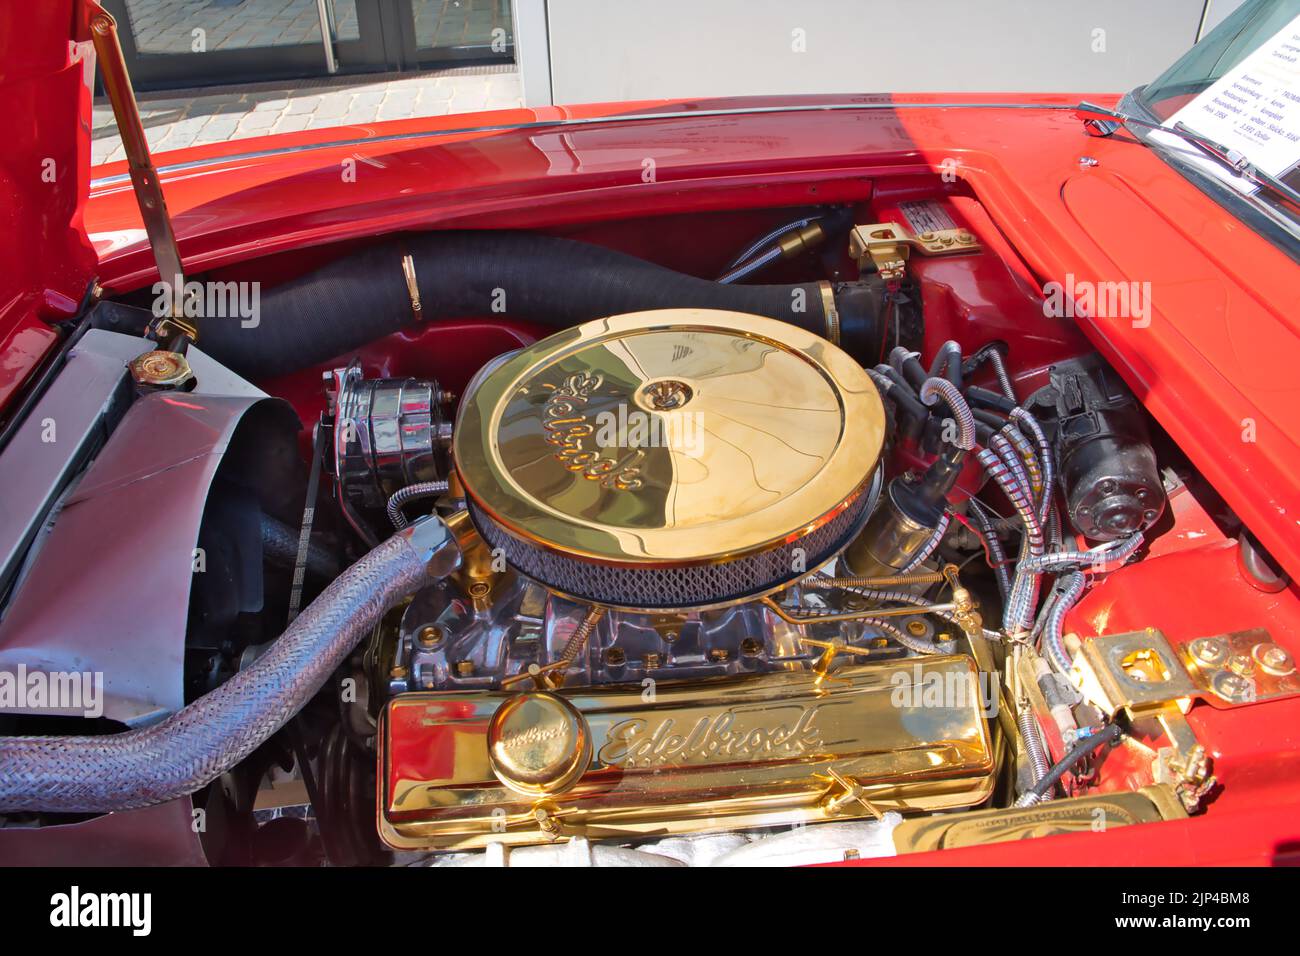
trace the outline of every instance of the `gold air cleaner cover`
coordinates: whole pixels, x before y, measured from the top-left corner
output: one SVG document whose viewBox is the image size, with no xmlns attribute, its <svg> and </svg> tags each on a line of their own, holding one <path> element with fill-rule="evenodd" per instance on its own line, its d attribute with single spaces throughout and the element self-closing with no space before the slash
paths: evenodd
<svg viewBox="0 0 1300 956">
<path fill-rule="evenodd" d="M 867 518 L 867 490 L 882 447 L 885 415 L 877 390 L 863 369 L 842 350 L 806 330 L 771 319 L 723 310 L 669 309 L 615 316 L 571 328 L 494 361 L 477 375 L 462 400 L 454 440 L 455 462 L 476 527 L 492 548 L 500 547 L 514 567 L 563 595 L 614 607 L 677 609 L 723 604 L 775 590 L 802 576 L 843 548 Z"/>
</svg>

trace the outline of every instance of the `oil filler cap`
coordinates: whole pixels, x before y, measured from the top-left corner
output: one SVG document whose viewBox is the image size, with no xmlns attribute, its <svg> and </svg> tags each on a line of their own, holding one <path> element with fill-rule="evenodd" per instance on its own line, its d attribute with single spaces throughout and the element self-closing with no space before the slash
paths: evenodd
<svg viewBox="0 0 1300 956">
<path fill-rule="evenodd" d="M 591 762 L 592 752 L 590 729 L 584 716 L 564 698 L 548 692 L 536 691 L 517 694 L 500 705 L 489 722 L 487 737 L 490 764 L 495 774 L 504 786 L 520 794 L 531 797 L 550 795 L 565 790 L 585 772 Z"/>
</svg>

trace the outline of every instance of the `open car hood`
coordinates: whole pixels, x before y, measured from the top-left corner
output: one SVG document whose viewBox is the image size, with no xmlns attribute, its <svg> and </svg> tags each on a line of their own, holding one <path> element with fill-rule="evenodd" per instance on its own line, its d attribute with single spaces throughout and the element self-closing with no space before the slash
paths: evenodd
<svg viewBox="0 0 1300 956">
<path fill-rule="evenodd" d="M 76 0 L 45 0 L 35 4 L 0 4 L 0 99 L 5 105 L 5 143 L 0 164 L 0 313 L 0 408 L 20 388 L 59 336 L 52 323 L 74 316 L 95 274 L 97 261 L 83 222 L 83 211 L 89 194 L 94 56 L 84 18 L 86 5 Z"/>
</svg>

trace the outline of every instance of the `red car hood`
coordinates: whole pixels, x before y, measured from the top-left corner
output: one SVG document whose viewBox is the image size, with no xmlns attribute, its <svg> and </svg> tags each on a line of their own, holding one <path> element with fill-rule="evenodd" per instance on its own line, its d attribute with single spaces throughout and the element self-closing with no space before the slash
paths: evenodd
<svg viewBox="0 0 1300 956">
<path fill-rule="evenodd" d="M 907 106 L 883 96 L 797 97 L 559 107 L 345 127 L 226 143 L 165 154 L 158 161 L 187 271 L 239 270 L 238 262 L 280 251 L 406 229 L 460 227 L 517 228 L 664 213 L 836 199 L 836 186 L 853 177 L 879 180 L 949 169 L 980 201 L 983 239 L 1021 275 L 1031 293 L 1048 282 L 1150 282 L 1150 324 L 1079 316 L 1075 319 L 1238 514 L 1294 576 L 1300 566 L 1300 289 L 1294 262 L 1142 147 L 1124 141 L 1090 139 L 1069 108 L 1080 96 L 969 95 L 907 95 Z M 0 9 L 0 86 L 19 125 L 5 151 L 7 272 L 0 287 L 0 402 L 13 393 L 54 339 L 48 320 L 68 316 L 94 275 L 111 292 L 126 292 L 155 281 L 156 272 L 123 163 L 97 168 L 90 182 L 90 49 L 83 2 L 62 1 Z M 662 119 L 627 121 L 618 114 L 665 113 Z M 646 182 L 645 159 L 653 159 L 655 174 Z"/>
<path fill-rule="evenodd" d="M 5 144 L 0 162 L 0 263 L 0 408 L 6 403 L 57 338 L 49 323 L 74 315 L 97 269 L 96 257 L 83 224 L 84 203 L 89 191 L 93 55 L 90 42 L 75 43 L 72 37 L 89 35 L 74 22 L 82 4 L 68 0 L 48 0 L 37 4 L 0 4 L 0 99 L 5 105 Z"/>
</svg>

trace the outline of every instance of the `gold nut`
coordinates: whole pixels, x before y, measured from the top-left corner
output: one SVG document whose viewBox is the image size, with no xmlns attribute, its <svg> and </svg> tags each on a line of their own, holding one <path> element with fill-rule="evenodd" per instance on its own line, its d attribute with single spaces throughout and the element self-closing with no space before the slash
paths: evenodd
<svg viewBox="0 0 1300 956">
<path fill-rule="evenodd" d="M 468 590 L 469 596 L 473 598 L 482 598 L 487 596 L 491 590 L 491 586 L 487 582 L 479 581 L 471 584 Z"/>
<path fill-rule="evenodd" d="M 473 676 L 475 672 L 475 665 L 473 660 L 461 660 L 456 662 L 455 667 L 457 675 L 463 677 Z"/>
<path fill-rule="evenodd" d="M 1228 670 L 1237 675 L 1243 677 L 1251 677 L 1254 673 L 1256 669 L 1255 661 L 1249 656 L 1242 654 L 1232 655 L 1226 665 Z"/>
<path fill-rule="evenodd" d="M 740 647 L 742 656 L 749 658 L 754 658 L 758 657 L 762 654 L 764 645 L 762 641 L 756 638 L 750 637 L 742 639 Z"/>
<path fill-rule="evenodd" d="M 623 666 L 626 662 L 626 655 L 622 648 L 618 647 L 608 647 L 604 653 L 605 666 L 616 667 Z"/>
<path fill-rule="evenodd" d="M 402 665 L 394 665 L 390 671 L 390 675 L 393 679 L 404 680 L 408 678 L 409 674 L 408 668 Z"/>
<path fill-rule="evenodd" d="M 644 666 L 647 670 L 659 668 L 661 663 L 661 655 L 655 652 L 651 652 L 644 655 L 643 661 Z"/>
<path fill-rule="evenodd" d="M 927 630 L 925 622 L 919 619 L 914 619 L 906 623 L 906 629 L 912 636 L 921 637 L 926 636 Z"/>
<path fill-rule="evenodd" d="M 710 660 L 717 662 L 726 662 L 730 656 L 726 648 L 714 648 L 710 650 L 709 655 Z"/>
<path fill-rule="evenodd" d="M 968 232 L 964 231 L 959 233 L 957 238 L 959 243 L 968 244 L 975 242 L 974 236 Z"/>
<path fill-rule="evenodd" d="M 417 640 L 422 647 L 429 648 L 435 647 L 441 643 L 444 637 L 442 629 L 435 625 L 426 625 L 420 629 L 417 635 Z"/>
<path fill-rule="evenodd" d="M 194 377 L 186 357 L 179 353 L 165 350 L 155 350 L 139 356 L 128 363 L 128 368 L 136 384 L 145 386 L 162 388 L 179 386 Z"/>
</svg>

